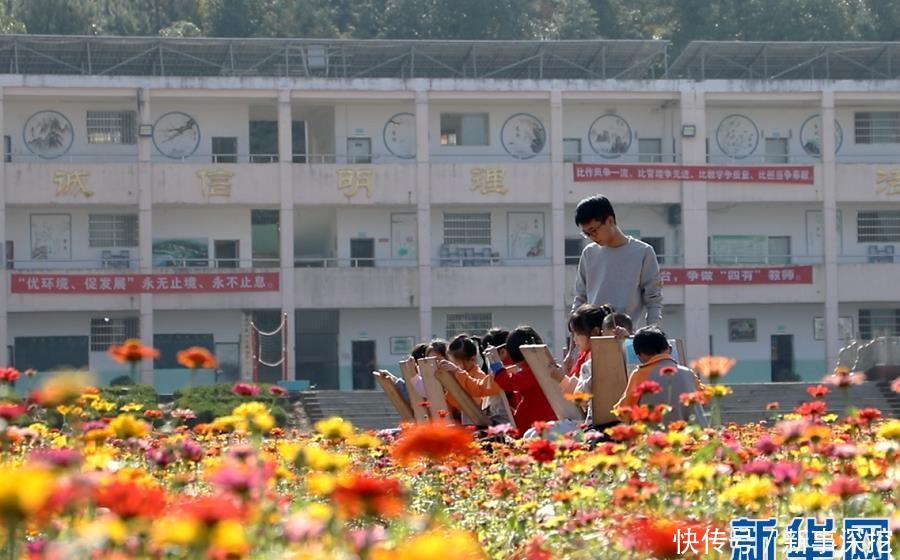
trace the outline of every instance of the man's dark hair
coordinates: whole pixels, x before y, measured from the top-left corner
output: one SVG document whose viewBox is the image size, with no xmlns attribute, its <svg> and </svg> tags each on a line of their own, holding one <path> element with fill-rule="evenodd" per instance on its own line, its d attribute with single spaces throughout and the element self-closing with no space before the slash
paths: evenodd
<svg viewBox="0 0 900 560">
<path fill-rule="evenodd" d="M 615 213 L 612 205 L 608 199 L 602 195 L 594 195 L 579 202 L 576 208 L 575 215 L 575 223 L 579 226 L 583 225 L 595 220 L 605 223 L 611 215 L 616 223 Z"/>
<path fill-rule="evenodd" d="M 511 359 L 516 363 L 524 361 L 524 356 L 520 350 L 520 346 L 527 345 L 543 344 L 543 340 L 533 327 L 522 325 L 511 331 L 507 339 L 506 348 Z"/>
<path fill-rule="evenodd" d="M 657 327 L 652 326 L 648 326 L 640 329 L 635 333 L 633 341 L 633 348 L 636 354 L 652 356 L 666 352 L 670 350 L 670 346 L 667 338 L 664 332 Z"/>
<path fill-rule="evenodd" d="M 570 330 L 575 334 L 590 335 L 595 328 L 602 329 L 603 324 L 606 317 L 614 312 L 612 306 L 608 304 L 599 305 L 591 304 L 583 304 L 576 309 L 570 317 L 569 324 Z"/>
<path fill-rule="evenodd" d="M 612 329 L 618 326 L 626 329 L 630 335 L 633 331 L 633 322 L 629 315 L 622 313 L 611 313 L 604 318 L 602 329 Z"/>
<path fill-rule="evenodd" d="M 411 351 L 411 355 L 415 360 L 419 360 L 425 358 L 429 347 L 427 343 L 418 343 Z"/>
</svg>

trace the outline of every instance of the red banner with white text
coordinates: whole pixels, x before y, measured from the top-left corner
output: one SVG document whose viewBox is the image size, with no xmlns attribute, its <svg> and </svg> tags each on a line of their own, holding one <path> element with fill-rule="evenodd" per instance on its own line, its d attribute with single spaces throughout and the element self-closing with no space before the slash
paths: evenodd
<svg viewBox="0 0 900 560">
<path fill-rule="evenodd" d="M 814 184 L 814 166 L 789 166 L 783 165 L 771 166 L 699 165 L 662 164 L 634 164 L 574 163 L 574 180 L 578 182 L 599 181 L 696 181 L 740 183 L 810 184 Z"/>
<path fill-rule="evenodd" d="M 741 285 L 764 284 L 813 284 L 813 268 L 810 264 L 802 266 L 765 267 L 715 268 L 665 268 L 660 270 L 660 279 L 664 285 Z"/>
<path fill-rule="evenodd" d="M 233 273 L 170 273 L 148 274 L 118 274 L 100 273 L 96 274 L 16 273 L 12 274 L 11 293 L 36 294 L 130 294 L 149 293 L 153 294 L 180 293 L 254 292 L 265 291 L 277 291 L 279 287 L 279 274 L 275 272 L 237 272 Z"/>
</svg>

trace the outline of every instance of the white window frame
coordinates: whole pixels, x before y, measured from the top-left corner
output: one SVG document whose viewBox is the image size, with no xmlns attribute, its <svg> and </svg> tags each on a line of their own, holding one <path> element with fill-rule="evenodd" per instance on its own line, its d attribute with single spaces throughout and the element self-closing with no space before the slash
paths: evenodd
<svg viewBox="0 0 900 560">
<path fill-rule="evenodd" d="M 856 144 L 895 144 L 900 143 L 900 111 L 856 111 L 854 115 L 854 135 Z"/>
<path fill-rule="evenodd" d="M 440 114 L 440 144 L 443 146 L 486 146 L 490 145 L 490 121 L 489 114 L 481 112 L 473 113 L 465 113 L 449 112 Z M 466 117 L 476 117 L 483 118 L 484 122 L 483 128 L 484 132 L 483 142 L 475 143 L 464 143 L 463 140 L 466 136 L 464 132 Z M 450 133 L 451 128 L 455 131 Z M 451 124 L 451 120 L 456 122 Z"/>
<path fill-rule="evenodd" d="M 490 212 L 445 212 L 443 216 L 443 234 L 444 244 L 450 246 L 490 246 L 492 242 L 492 216 Z"/>
<path fill-rule="evenodd" d="M 900 314 L 900 310 L 893 308 L 865 308 L 858 311 L 858 321 L 860 336 L 861 339 L 872 339 L 878 336 L 900 336 L 900 328 L 898 328 L 898 314 Z"/>
<path fill-rule="evenodd" d="M 138 227 L 138 214 L 89 214 L 89 247 L 98 248 L 137 247 L 139 238 Z M 126 231 L 129 227 L 133 228 L 131 232 Z M 133 227 L 128 223 L 133 219 Z"/>
<path fill-rule="evenodd" d="M 857 243 L 900 243 L 900 210 L 859 210 L 857 214 Z"/>
<path fill-rule="evenodd" d="M 133 317 L 92 317 L 90 320 L 90 352 L 106 352 L 111 345 L 122 345 L 127 339 L 134 338 L 139 338 L 139 317 L 131 316 Z"/>
<path fill-rule="evenodd" d="M 136 144 L 137 138 L 137 112 L 128 110 L 112 111 L 102 110 L 104 111 L 87 111 L 87 139 L 89 144 L 108 144 L 131 145 Z"/>
<path fill-rule="evenodd" d="M 446 337 L 448 341 L 458 334 L 467 333 L 471 335 L 480 336 L 487 332 L 493 325 L 493 316 L 492 312 L 454 312 L 446 314 Z"/>
</svg>

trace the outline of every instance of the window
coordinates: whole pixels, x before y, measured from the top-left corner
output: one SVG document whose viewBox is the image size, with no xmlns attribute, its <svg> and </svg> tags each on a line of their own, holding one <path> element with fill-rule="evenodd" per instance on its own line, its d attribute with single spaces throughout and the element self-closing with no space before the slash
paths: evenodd
<svg viewBox="0 0 900 560">
<path fill-rule="evenodd" d="M 451 113 L 441 113 L 441 133 L 440 142 L 442 146 L 489 146 L 488 121 L 488 114 L 484 113 L 469 114 Z"/>
<path fill-rule="evenodd" d="M 655 138 L 644 138 L 638 140 L 639 158 L 639 162 L 656 163 L 662 162 L 662 140 Z"/>
<path fill-rule="evenodd" d="M 89 247 L 138 247 L 138 214 L 89 214 Z"/>
<path fill-rule="evenodd" d="M 212 137 L 212 163 L 237 163 L 237 137 Z"/>
<path fill-rule="evenodd" d="M 765 138 L 765 163 L 784 164 L 788 163 L 788 142 L 786 138 Z"/>
<path fill-rule="evenodd" d="M 581 237 L 574 238 L 565 238 L 565 265 L 578 265 L 585 244 L 585 240 Z"/>
<path fill-rule="evenodd" d="M 87 135 L 89 144 L 136 144 L 136 111 L 87 111 Z"/>
<path fill-rule="evenodd" d="M 859 243 L 887 243 L 900 242 L 900 211 L 877 210 L 873 211 L 859 211 L 857 214 L 857 235 Z"/>
<path fill-rule="evenodd" d="M 791 240 L 790 236 L 768 236 L 768 264 L 773 265 L 787 265 L 791 264 Z"/>
<path fill-rule="evenodd" d="M 491 245 L 491 215 L 488 211 L 484 213 L 444 213 L 444 245 Z"/>
<path fill-rule="evenodd" d="M 715 235 L 708 237 L 709 263 L 720 266 L 743 265 L 787 264 L 791 262 L 791 253 L 790 236 L 740 235 Z"/>
<path fill-rule="evenodd" d="M 900 309 L 859 309 L 859 322 L 860 338 L 863 340 L 871 340 L 878 337 L 887 336 L 900 336 Z"/>
<path fill-rule="evenodd" d="M 90 350 L 94 352 L 106 352 L 111 345 L 119 345 L 125 342 L 127 339 L 139 337 L 139 319 L 135 317 L 114 318 L 104 317 L 102 318 L 91 318 L 90 329 Z"/>
<path fill-rule="evenodd" d="M 487 332 L 493 325 L 493 318 L 491 312 L 466 312 L 462 313 L 448 313 L 446 319 L 446 337 L 448 341 L 458 334 L 466 333 L 479 336 Z"/>
<path fill-rule="evenodd" d="M 563 146 L 564 162 L 581 162 L 581 139 L 575 138 L 563 139 Z"/>
<path fill-rule="evenodd" d="M 641 240 L 651 246 L 654 250 L 659 264 L 665 264 L 665 237 L 642 237 Z"/>
<path fill-rule="evenodd" d="M 4 147 L 4 162 L 12 162 L 12 156 L 11 135 L 3 135 Z"/>
<path fill-rule="evenodd" d="M 900 143 L 900 112 L 856 112 L 854 116 L 855 140 L 857 144 L 896 143 Z"/>
</svg>

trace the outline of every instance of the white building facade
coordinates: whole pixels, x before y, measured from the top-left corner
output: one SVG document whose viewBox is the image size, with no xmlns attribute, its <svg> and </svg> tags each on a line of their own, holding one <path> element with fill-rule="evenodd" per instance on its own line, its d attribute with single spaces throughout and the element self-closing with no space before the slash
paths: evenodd
<svg viewBox="0 0 900 560">
<path fill-rule="evenodd" d="M 622 229 L 655 245 L 665 276 L 663 329 L 684 341 L 690 358 L 714 352 L 739 359 L 732 381 L 814 380 L 822 376 L 846 339 L 900 334 L 900 46 L 896 44 L 692 44 L 670 65 L 666 42 L 456 43 L 33 38 L 12 36 L 0 46 L 0 120 L 6 152 L 0 167 L 0 231 L 5 233 L 6 269 L 0 284 L 0 362 L 43 371 L 66 365 L 91 367 L 107 381 L 128 371 L 107 357 L 106 347 L 133 335 L 162 349 L 160 361 L 143 365 L 142 377 L 166 391 L 186 383 L 173 352 L 188 345 L 206 345 L 222 359 L 221 380 L 251 376 L 250 321 L 269 331 L 285 319 L 285 367 L 262 368 L 262 379 L 304 379 L 321 388 L 370 388 L 372 367 L 394 369 L 412 342 L 498 326 L 532 325 L 561 352 L 582 238 L 572 219 L 577 201 L 600 192 L 612 199 Z M 615 180 L 601 171 L 622 164 L 635 173 L 664 167 L 676 172 L 646 180 Z M 762 180 L 700 179 L 696 173 L 711 166 L 741 169 Z"/>
</svg>

